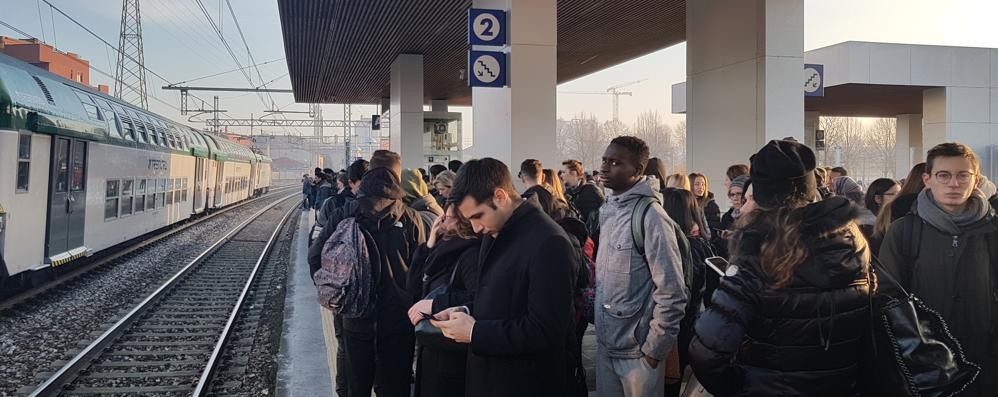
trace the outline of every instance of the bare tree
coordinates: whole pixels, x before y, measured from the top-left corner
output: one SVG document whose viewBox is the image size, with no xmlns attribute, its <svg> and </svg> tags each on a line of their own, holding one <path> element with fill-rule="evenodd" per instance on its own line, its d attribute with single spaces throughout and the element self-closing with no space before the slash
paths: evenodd
<svg viewBox="0 0 998 397">
<path fill-rule="evenodd" d="M 827 165 L 838 166 L 835 162 L 835 153 L 840 150 L 843 167 L 856 166 L 863 157 L 865 144 L 865 132 L 862 124 L 857 118 L 839 117 L 821 117 L 818 125 L 825 131 L 826 145 L 827 149 L 823 163 Z"/>
<path fill-rule="evenodd" d="M 649 148 L 652 157 L 660 157 L 669 169 L 674 169 L 669 165 L 676 163 L 674 158 L 676 154 L 673 145 L 673 133 L 672 128 L 665 124 L 660 114 L 656 111 L 645 111 L 639 115 L 633 129 L 633 135 L 645 141 Z"/>
<path fill-rule="evenodd" d="M 671 159 L 672 163 L 666 163 L 670 170 L 676 170 L 673 172 L 682 173 L 686 173 L 687 131 L 687 122 L 684 120 L 676 124 L 676 126 L 672 128 L 671 137 L 672 144 L 671 148 L 672 154 Z"/>
<path fill-rule="evenodd" d="M 595 169 L 599 166 L 602 155 L 609 140 L 605 127 L 591 114 L 579 114 L 570 120 L 559 119 L 557 123 L 557 140 L 561 159 L 575 159 L 581 161 L 586 169 Z"/>
<path fill-rule="evenodd" d="M 876 159 L 880 166 L 883 177 L 895 177 L 895 172 L 896 122 L 896 118 L 878 118 L 869 129 L 869 139 L 871 155 Z"/>
</svg>

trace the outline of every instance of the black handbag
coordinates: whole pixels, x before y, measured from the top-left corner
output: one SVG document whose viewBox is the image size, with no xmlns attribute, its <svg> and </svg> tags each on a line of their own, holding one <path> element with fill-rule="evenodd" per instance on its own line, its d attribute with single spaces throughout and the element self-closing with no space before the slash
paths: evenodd
<svg viewBox="0 0 998 397">
<path fill-rule="evenodd" d="M 980 366 L 967 360 L 959 343 L 950 332 L 942 316 L 909 292 L 874 259 L 871 273 L 884 278 L 895 285 L 901 296 L 895 297 L 871 293 L 871 332 L 865 353 L 871 354 L 863 361 L 864 387 L 869 395 L 895 396 L 953 396 L 960 393 L 975 380 L 980 372 Z"/>
<path fill-rule="evenodd" d="M 421 347 L 428 347 L 453 352 L 462 353 L 467 351 L 467 344 L 459 343 L 443 335 L 442 330 L 432 325 L 429 319 L 424 318 L 418 322 L 415 328 L 415 336 L 418 343 Z M 447 284 L 438 287 L 429 292 L 424 298 L 433 300 L 442 295 L 447 293 L 453 282 L 459 266 L 459 264 L 454 268 Z"/>
</svg>

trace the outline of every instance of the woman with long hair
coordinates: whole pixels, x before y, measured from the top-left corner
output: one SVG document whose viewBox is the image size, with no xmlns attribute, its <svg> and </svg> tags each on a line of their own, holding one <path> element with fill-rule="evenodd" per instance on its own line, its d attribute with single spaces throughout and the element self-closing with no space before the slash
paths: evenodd
<svg viewBox="0 0 998 397">
<path fill-rule="evenodd" d="M 690 181 L 686 175 L 679 173 L 667 175 L 665 184 L 667 188 L 677 188 L 687 190 L 691 190 Z"/>
<path fill-rule="evenodd" d="M 709 183 L 707 178 L 704 174 L 698 173 L 690 173 L 688 177 L 691 184 L 691 190 L 704 214 L 705 219 L 711 232 L 720 228 L 721 219 L 721 215 L 719 207 L 714 198 L 714 194 L 709 189 Z"/>
<path fill-rule="evenodd" d="M 663 207 L 670 218 L 674 220 L 678 226 L 683 232 L 689 243 L 692 262 L 687 274 L 689 287 L 686 314 L 682 321 L 678 338 L 677 350 L 679 373 L 689 364 L 689 345 L 692 338 L 692 325 L 698 315 L 709 302 L 709 297 L 717 287 L 720 277 L 714 272 L 707 269 L 704 260 L 715 255 L 715 251 L 708 239 L 701 234 L 701 230 L 706 230 L 707 226 L 701 216 L 702 212 L 693 193 L 686 190 L 675 188 L 667 188 L 663 193 Z M 670 379 L 667 372 L 666 386 L 668 395 L 678 396 L 679 383 L 677 379 Z M 672 369 L 671 364 L 666 370 Z"/>
<path fill-rule="evenodd" d="M 544 179 L 543 184 L 551 193 L 554 199 L 559 200 L 567 204 L 567 200 L 564 191 L 564 184 L 558 174 L 551 169 L 543 169 Z"/>
<path fill-rule="evenodd" d="M 864 201 L 865 207 L 873 213 L 878 214 L 882 206 L 889 205 L 900 191 L 901 185 L 895 180 L 888 178 L 879 178 L 872 182 L 867 189 Z"/>
<path fill-rule="evenodd" d="M 866 241 L 853 220 L 857 207 L 844 197 L 832 197 L 818 202 L 814 170 L 816 166 L 815 154 L 807 147 L 792 141 L 771 141 L 751 159 L 752 190 L 756 208 L 740 218 L 730 266 L 713 296 L 711 305 L 697 320 L 690 349 L 691 364 L 695 374 L 708 391 L 717 396 L 763 396 L 784 395 L 807 396 L 859 396 L 861 391 L 859 366 L 864 337 L 869 331 L 870 312 L 869 253 Z"/>
<path fill-rule="evenodd" d="M 666 169 L 662 160 L 656 156 L 648 159 L 648 164 L 644 171 L 644 175 L 649 176 L 654 176 L 658 181 L 658 188 L 659 192 L 663 191 L 666 187 Z"/>
<path fill-rule="evenodd" d="M 894 200 L 889 207 L 891 212 L 888 215 L 891 222 L 900 218 L 911 212 L 911 208 L 915 204 L 918 194 L 926 187 L 922 178 L 925 173 L 926 167 L 926 163 L 922 162 L 914 165 L 902 184 L 901 188 Z"/>
<path fill-rule="evenodd" d="M 462 217 L 455 204 L 449 204 L 444 214 L 433 223 L 427 242 L 421 245 L 407 274 L 407 290 L 413 297 L 422 298 L 410 308 L 408 314 L 413 326 L 424 320 L 424 315 L 431 315 L 450 307 L 459 306 L 471 301 L 477 288 L 479 271 L 478 258 L 480 242 L 469 221 Z M 418 343 L 415 396 L 431 397 L 442 396 L 464 396 L 467 345 L 454 345 L 458 349 L 449 349 Z M 446 292 L 428 299 L 424 298 L 439 288 L 446 288 Z"/>
</svg>

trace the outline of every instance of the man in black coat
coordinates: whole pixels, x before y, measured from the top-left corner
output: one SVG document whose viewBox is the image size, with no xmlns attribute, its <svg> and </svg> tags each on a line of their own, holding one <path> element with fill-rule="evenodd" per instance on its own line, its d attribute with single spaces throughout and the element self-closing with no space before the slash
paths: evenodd
<svg viewBox="0 0 998 397">
<path fill-rule="evenodd" d="M 574 338 L 572 288 L 573 281 L 572 246 L 566 233 L 531 201 L 521 199 L 512 184 L 512 178 L 505 164 L 494 158 L 468 161 L 462 168 L 450 194 L 462 215 L 470 221 L 476 232 L 485 235 L 481 248 L 479 288 L 473 301 L 462 307 L 450 308 L 436 315 L 447 321 L 432 321 L 448 337 L 463 343 L 470 343 L 466 396 L 560 396 L 570 389 L 568 378 L 570 362 L 568 349 Z"/>
</svg>

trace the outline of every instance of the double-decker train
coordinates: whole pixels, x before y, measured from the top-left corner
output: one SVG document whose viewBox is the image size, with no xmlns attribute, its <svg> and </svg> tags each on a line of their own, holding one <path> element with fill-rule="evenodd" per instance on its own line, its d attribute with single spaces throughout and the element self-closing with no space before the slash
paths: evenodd
<svg viewBox="0 0 998 397">
<path fill-rule="evenodd" d="M 21 284 L 44 275 L 45 271 L 218 207 L 222 207 L 268 191 L 271 184 L 271 163 L 269 158 L 217 135 L 193 129 L 0 53 L 0 286 Z"/>
</svg>

